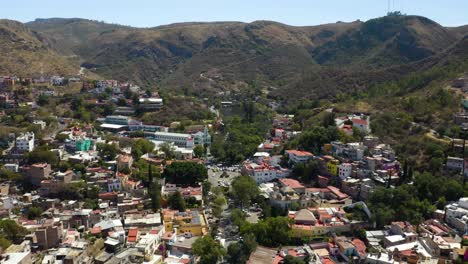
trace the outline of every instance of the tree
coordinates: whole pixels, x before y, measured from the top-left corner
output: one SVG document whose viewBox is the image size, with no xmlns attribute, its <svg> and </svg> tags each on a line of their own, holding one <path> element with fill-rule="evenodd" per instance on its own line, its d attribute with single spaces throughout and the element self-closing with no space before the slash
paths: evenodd
<svg viewBox="0 0 468 264">
<path fill-rule="evenodd" d="M 200 258 L 199 264 L 211 264 L 216 263 L 225 255 L 225 251 L 220 244 L 215 241 L 210 235 L 198 238 L 193 244 L 192 247 L 194 255 L 201 257 Z"/>
<path fill-rule="evenodd" d="M 240 209 L 238 208 L 236 208 L 232 210 L 230 214 L 230 219 L 232 223 L 236 226 L 240 228 L 241 226 L 245 224 L 245 217 L 246 217 L 244 212 Z"/>
<path fill-rule="evenodd" d="M 233 180 L 233 181 L 231 185 L 232 187 L 231 196 L 242 206 L 249 206 L 251 202 L 251 200 L 255 198 L 259 193 L 259 191 L 256 183 L 251 177 L 247 176 L 240 176 Z"/>
<path fill-rule="evenodd" d="M 203 157 L 205 152 L 204 147 L 201 145 L 196 145 L 193 151 L 194 151 L 195 156 L 199 158 Z"/>
<path fill-rule="evenodd" d="M 186 204 L 184 199 L 179 191 L 176 191 L 174 194 L 170 195 L 167 202 L 168 202 L 168 206 L 172 209 L 181 211 L 181 212 L 185 211 L 186 207 Z"/>
<path fill-rule="evenodd" d="M 175 149 L 173 145 L 167 142 L 165 142 L 159 146 L 159 149 L 165 154 L 165 158 L 167 159 L 171 159 L 175 158 Z"/>
<path fill-rule="evenodd" d="M 134 141 L 132 145 L 132 153 L 133 157 L 137 159 L 141 157 L 143 155 L 147 153 L 151 153 L 154 149 L 154 143 L 146 139 L 138 139 Z"/>
<path fill-rule="evenodd" d="M 58 141 L 62 143 L 66 141 L 68 138 L 69 140 L 69 136 L 68 134 L 60 133 L 56 135 L 55 138 Z"/>
<path fill-rule="evenodd" d="M 152 182 L 154 183 L 150 183 L 149 194 L 151 201 L 151 207 L 154 212 L 155 212 L 161 208 L 161 186 L 156 182 Z"/>
<path fill-rule="evenodd" d="M 202 164 L 197 163 L 193 162 L 173 162 L 164 169 L 163 177 L 164 176 L 167 182 L 176 184 L 191 185 L 195 185 L 205 180 L 208 176 L 206 167 Z"/>
<path fill-rule="evenodd" d="M 301 259 L 296 258 L 290 255 L 287 255 L 284 259 L 284 264 L 306 264 L 306 262 L 305 262 Z"/>
<path fill-rule="evenodd" d="M 30 220 L 36 219 L 40 217 L 43 212 L 44 211 L 40 208 L 36 207 L 29 207 L 27 213 L 27 218 Z"/>
<path fill-rule="evenodd" d="M 0 220 L 0 234 L 10 241 L 15 242 L 17 242 L 22 241 L 28 232 L 25 228 L 17 224 L 14 220 L 8 219 L 3 219 L 5 220 Z"/>
<path fill-rule="evenodd" d="M 36 149 L 31 152 L 27 153 L 26 157 L 29 163 L 42 163 L 42 162 L 50 164 L 57 164 L 58 160 L 58 158 L 56 154 L 48 150 L 46 150 Z"/>
<path fill-rule="evenodd" d="M 286 217 L 271 217 L 254 224 L 245 225 L 241 230 L 241 234 L 246 234 L 250 233 L 255 235 L 257 242 L 261 245 L 269 247 L 276 247 L 288 244 L 290 239 L 291 220 Z"/>
<path fill-rule="evenodd" d="M 115 144 L 100 143 L 98 144 L 97 145 L 97 149 L 101 158 L 108 161 L 110 160 L 114 160 L 115 159 L 117 155 L 119 150 Z"/>
<path fill-rule="evenodd" d="M 255 249 L 257 245 L 254 234 L 249 233 L 247 235 L 246 233 L 242 242 L 232 243 L 229 246 L 227 252 L 226 261 L 231 264 L 244 263 L 246 263 L 250 256 L 250 255 Z"/>
<path fill-rule="evenodd" d="M 38 96 L 37 103 L 40 106 L 44 106 L 48 104 L 49 103 L 49 99 L 48 96 L 42 94 Z"/>
<path fill-rule="evenodd" d="M 226 200 L 223 194 L 219 194 L 215 199 L 212 204 L 213 216 L 219 218 L 221 215 L 223 208 L 223 207 L 226 203 Z"/>
</svg>

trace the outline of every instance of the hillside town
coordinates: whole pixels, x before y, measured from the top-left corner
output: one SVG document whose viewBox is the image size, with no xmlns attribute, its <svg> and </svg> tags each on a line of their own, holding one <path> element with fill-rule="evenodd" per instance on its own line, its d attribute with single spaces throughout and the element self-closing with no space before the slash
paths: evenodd
<svg viewBox="0 0 468 264">
<path fill-rule="evenodd" d="M 1 263 L 71 264 L 76 263 L 226 263 L 294 263 L 451 263 L 468 255 L 468 197 L 451 200 L 416 221 L 384 221 L 382 214 L 367 205 L 380 190 L 391 190 L 404 183 L 413 183 L 412 169 L 404 160 L 400 160 L 392 147 L 373 134 L 371 128 L 372 117 L 366 114 L 325 112 L 330 114 L 328 130 L 341 135 L 341 140 L 324 136 L 309 143 L 301 143 L 308 134 L 296 128 L 294 115 L 274 113 L 269 121 L 269 127 L 253 153 L 239 162 L 225 162 L 214 155 L 216 141 L 226 128 L 222 114 L 182 127 L 180 120 L 171 120 L 170 125 L 142 122 L 139 113 L 163 111 L 167 98 L 127 82 L 111 80 L 84 80 L 80 77 L 23 78 L 5 76 L 0 78 L 2 122 L 18 128 L 5 133 L 2 142 L 0 201 L 0 231 Z M 78 105 L 81 115 L 52 115 L 39 119 L 39 113 L 51 98 L 63 97 L 63 87 L 73 83 L 89 105 L 111 109 L 96 115 L 95 120 L 90 120 Z M 462 158 L 448 157 L 446 171 L 465 168 Z M 236 106 L 223 100 L 221 113 Z M 19 111 L 25 111 L 24 120 L 14 120 Z M 315 145 L 307 150 L 303 144 Z"/>
</svg>

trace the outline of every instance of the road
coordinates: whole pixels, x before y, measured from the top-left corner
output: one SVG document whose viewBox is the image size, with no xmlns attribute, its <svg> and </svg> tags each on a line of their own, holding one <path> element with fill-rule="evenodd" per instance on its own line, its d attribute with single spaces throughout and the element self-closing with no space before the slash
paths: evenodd
<svg viewBox="0 0 468 264">
<path fill-rule="evenodd" d="M 222 169 L 215 166 L 215 167 L 208 169 L 208 179 L 210 183 L 211 183 L 213 187 L 217 186 L 230 187 L 231 183 L 236 177 L 240 176 L 240 172 L 238 170 L 234 171 L 226 171 L 226 173 L 227 177 L 220 177 L 224 174 L 223 173 Z"/>
</svg>

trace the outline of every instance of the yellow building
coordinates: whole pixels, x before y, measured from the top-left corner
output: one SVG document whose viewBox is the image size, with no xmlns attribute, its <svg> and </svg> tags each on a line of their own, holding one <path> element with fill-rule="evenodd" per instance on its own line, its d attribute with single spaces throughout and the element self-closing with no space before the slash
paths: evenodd
<svg viewBox="0 0 468 264">
<path fill-rule="evenodd" d="M 336 176 L 338 175 L 338 171 L 339 161 L 335 159 L 331 159 L 326 163 L 327 169 L 332 175 Z"/>
<path fill-rule="evenodd" d="M 199 236 L 207 234 L 207 227 L 206 220 L 202 211 L 199 211 L 195 209 L 187 209 L 184 213 L 177 210 L 166 209 L 162 211 L 165 229 L 168 231 L 176 228 L 178 234 L 190 233 L 195 236 Z"/>
</svg>

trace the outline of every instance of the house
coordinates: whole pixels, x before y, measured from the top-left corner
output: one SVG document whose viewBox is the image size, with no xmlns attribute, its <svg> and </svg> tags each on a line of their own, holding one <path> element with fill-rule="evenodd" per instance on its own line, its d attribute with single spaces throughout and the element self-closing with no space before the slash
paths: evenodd
<svg viewBox="0 0 468 264">
<path fill-rule="evenodd" d="M 196 209 L 188 209 L 183 212 L 177 210 L 165 209 L 162 212 L 164 224 L 166 230 L 172 230 L 177 227 L 177 233 L 180 234 L 188 233 L 194 236 L 200 236 L 206 234 L 208 230 L 208 226 L 203 212 Z"/>
<path fill-rule="evenodd" d="M 11 245 L 3 251 L 1 256 L 0 254 L 0 263 L 5 264 L 28 264 L 32 263 L 31 245 L 31 241 L 26 240 L 21 243 L 22 244 L 17 245 L 15 244 Z"/>
<path fill-rule="evenodd" d="M 125 154 L 119 154 L 117 158 L 117 166 L 118 170 L 121 170 L 125 168 L 130 169 L 133 163 L 133 158 L 131 155 Z"/>
<path fill-rule="evenodd" d="M 57 247 L 60 243 L 62 237 L 62 233 L 63 229 L 62 224 L 59 219 L 48 219 L 44 220 L 37 220 L 40 221 L 37 226 L 34 226 L 35 231 L 33 232 L 36 237 L 38 246 L 41 250 L 45 250 L 51 248 Z"/>
<path fill-rule="evenodd" d="M 142 253 L 143 253 L 145 261 L 151 261 L 153 258 L 154 254 L 158 249 L 160 244 L 162 240 L 162 237 L 164 233 L 164 228 L 159 228 L 161 229 L 154 229 L 152 230 L 148 233 L 140 237 L 139 241 L 138 242 L 135 247 Z"/>
<path fill-rule="evenodd" d="M 49 179 L 52 172 L 51 165 L 46 163 L 37 163 L 39 164 L 34 164 L 30 166 L 30 167 L 26 169 L 26 178 L 34 185 L 39 186 L 42 180 Z"/>
<path fill-rule="evenodd" d="M 258 163 L 248 161 L 243 164 L 241 171 L 242 175 L 247 175 L 251 177 L 255 180 L 257 184 L 271 181 L 275 179 L 285 178 L 285 177 L 289 176 L 291 171 L 288 169 L 281 168 L 279 165 L 275 165 L 266 161 Z"/>
<path fill-rule="evenodd" d="M 293 150 L 286 150 L 286 154 L 288 155 L 289 161 L 291 164 L 304 163 L 308 162 L 312 157 L 313 159 L 313 154 L 309 152 L 305 151 Z"/>
<path fill-rule="evenodd" d="M 334 176 L 338 176 L 338 170 L 339 162 L 338 160 L 333 158 L 334 157 L 330 157 L 328 161 L 326 162 L 326 166 L 329 173 Z"/>
<path fill-rule="evenodd" d="M 281 178 L 283 179 L 279 179 L 279 183 L 280 183 L 282 187 L 289 187 L 299 194 L 304 194 L 305 192 L 305 187 L 298 181 L 294 179 L 286 178 Z"/>
<path fill-rule="evenodd" d="M 348 163 L 343 163 L 338 166 L 338 175 L 342 180 L 346 179 L 351 176 L 352 170 L 352 164 Z"/>
<path fill-rule="evenodd" d="M 449 225 L 453 227 L 457 230 L 462 233 L 466 232 L 467 229 L 468 231 L 468 197 L 462 197 L 464 198 L 460 198 L 458 202 L 455 202 L 448 205 L 445 208 L 446 215 L 445 216 L 445 220 Z"/>
<path fill-rule="evenodd" d="M 29 132 L 22 134 L 16 138 L 16 149 L 21 152 L 30 152 L 34 150 L 34 146 L 35 136 L 34 132 Z"/>
</svg>

